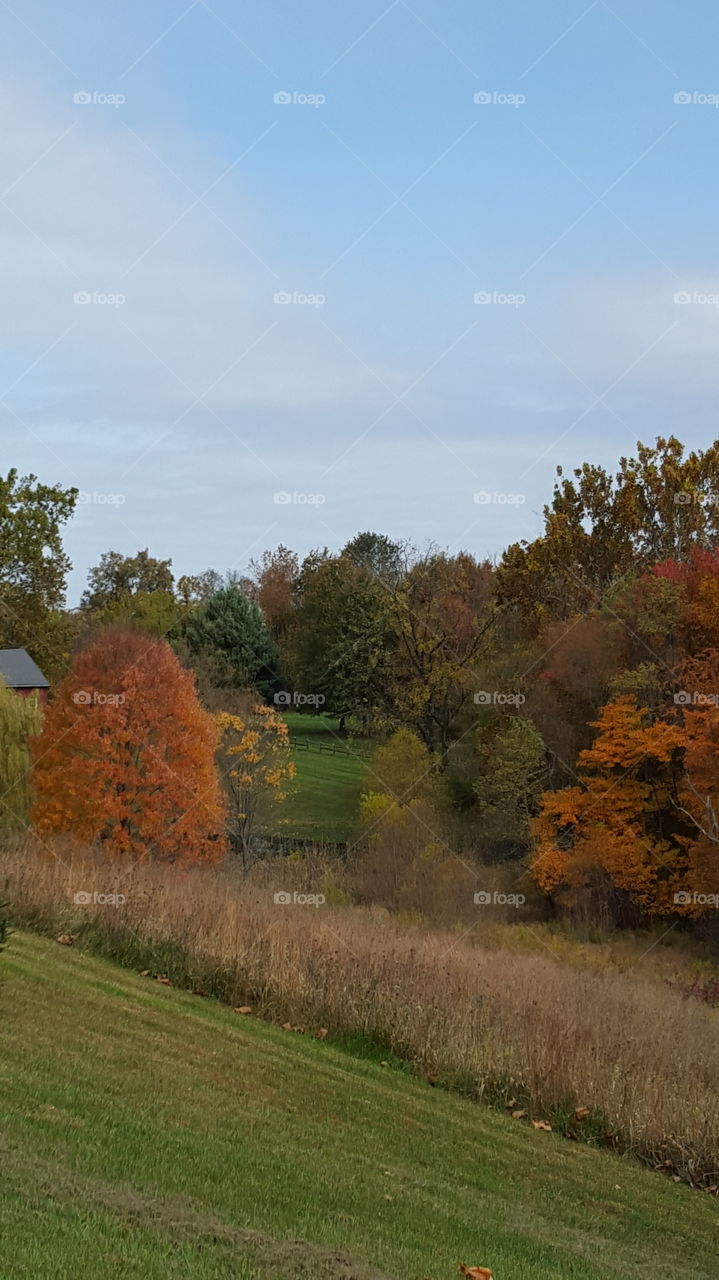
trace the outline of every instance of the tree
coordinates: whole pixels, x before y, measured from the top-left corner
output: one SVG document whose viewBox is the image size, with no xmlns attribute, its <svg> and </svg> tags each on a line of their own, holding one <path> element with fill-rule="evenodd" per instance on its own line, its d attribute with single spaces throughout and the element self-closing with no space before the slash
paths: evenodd
<svg viewBox="0 0 719 1280">
<path fill-rule="evenodd" d="M 250 561 L 250 569 L 254 576 L 257 588 L 257 601 L 276 644 L 281 645 L 291 627 L 294 614 L 294 585 L 299 575 L 299 561 L 295 552 L 280 544 L 275 551 L 265 551 L 258 561 Z"/>
<path fill-rule="evenodd" d="M 492 599 L 492 569 L 488 564 L 479 564 L 465 552 L 451 558 L 442 553 L 430 552 L 414 563 L 390 596 L 390 623 L 394 636 L 390 701 L 395 722 L 408 725 L 419 735 L 430 750 L 437 749 L 444 758 L 451 740 L 454 725 L 464 706 L 477 690 L 478 684 L 474 669 L 478 657 L 491 641 L 496 614 Z"/>
<path fill-rule="evenodd" d="M 221 736 L 220 755 L 223 775 L 230 799 L 229 813 L 232 849 L 241 859 L 246 869 L 255 857 L 255 841 L 258 816 L 271 805 L 281 803 L 287 796 L 287 786 L 296 775 L 296 768 L 290 757 L 289 733 L 286 723 L 274 709 L 265 705 L 257 704 L 249 707 L 244 715 L 221 712 L 216 717 Z"/>
<path fill-rule="evenodd" d="M 34 475 L 20 477 L 14 468 L 4 477 L 0 476 L 0 647 L 26 647 L 29 643 L 49 678 L 64 669 L 66 635 L 63 629 L 61 611 L 64 602 L 66 579 L 71 564 L 62 546 L 61 528 L 72 515 L 77 498 L 77 490 L 41 484 Z"/>
<path fill-rule="evenodd" d="M 327 553 L 315 553 L 304 561 L 296 586 L 297 605 L 292 664 L 294 680 L 301 691 L 321 696 L 326 710 L 340 716 L 354 715 L 367 724 L 387 711 L 393 637 L 390 619 L 390 596 L 385 586 L 367 569 L 345 556 L 332 557 Z"/>
<path fill-rule="evenodd" d="M 435 779 L 433 762 L 427 747 L 417 735 L 407 728 L 396 730 L 386 743 L 376 749 L 371 758 L 366 779 L 368 792 L 389 795 L 399 806 L 406 805 L 411 800 L 426 799 L 431 800 L 435 798 Z"/>
<path fill-rule="evenodd" d="M 33 823 L 41 833 L 70 833 L 114 853 L 128 853 L 138 858 L 201 863 L 217 859 L 222 853 L 223 806 L 214 760 L 217 732 L 213 718 L 198 705 L 192 674 L 183 669 L 165 640 L 117 629 L 106 633 L 77 655 L 71 672 L 61 683 L 46 714 L 43 731 L 35 743 Z"/>
<path fill-rule="evenodd" d="M 686 870 L 686 843 L 691 837 L 688 825 L 676 808 L 680 753 L 687 740 L 682 725 L 652 718 L 631 695 L 609 701 L 593 726 L 598 730 L 593 746 L 579 754 L 580 775 L 578 785 L 544 795 L 540 814 L 533 825 L 537 843 L 530 870 L 544 893 L 561 895 L 574 902 L 593 896 L 624 922 L 636 921 L 637 913 L 664 914 L 673 910 L 673 895 Z"/>
<path fill-rule="evenodd" d="M 473 785 L 476 801 L 476 824 L 482 839 L 504 854 L 511 856 L 524 853 L 530 844 L 531 822 L 536 814 L 546 772 L 544 765 L 545 747 L 532 721 L 518 716 L 502 716 L 493 733 L 479 732 L 479 774 Z"/>
<path fill-rule="evenodd" d="M 81 607 L 86 610 L 100 610 L 112 602 L 120 604 L 139 593 L 149 595 L 158 591 L 172 595 L 174 583 L 170 560 L 159 560 L 149 556 L 149 550 L 145 549 L 130 557 L 114 551 L 108 551 L 101 556 L 100 563 L 88 572 L 88 586 L 82 598 Z"/>
<path fill-rule="evenodd" d="M 186 636 L 191 650 L 196 656 L 214 652 L 225 657 L 231 663 L 236 687 L 253 689 L 264 697 L 270 697 L 278 687 L 277 654 L 259 606 L 248 598 L 238 586 L 230 586 L 216 593 L 186 621 Z"/>
<path fill-rule="evenodd" d="M 341 554 L 374 575 L 387 585 L 396 586 L 405 572 L 406 549 L 403 544 L 392 540 L 386 536 L 372 532 L 363 532 L 358 534 L 346 544 Z"/>
<path fill-rule="evenodd" d="M 497 597 L 519 610 L 536 627 L 549 618 L 566 618 L 596 604 L 619 576 L 648 570 L 654 563 L 671 558 L 685 562 L 695 546 L 714 548 L 719 538 L 719 443 L 712 444 L 707 451 L 684 455 L 684 446 L 674 437 L 658 438 L 653 448 L 638 442 L 636 458 L 621 458 L 616 478 L 600 467 L 586 463 L 567 478 L 559 466 L 552 501 L 544 510 L 544 533 L 539 539 L 512 544 L 505 553 L 497 573 Z"/>
<path fill-rule="evenodd" d="M 37 696 L 24 697 L 9 689 L 0 679 L 0 832 L 23 830 L 27 822 L 30 797 L 30 775 L 31 765 L 30 738 L 40 732 L 41 712 Z"/>
</svg>

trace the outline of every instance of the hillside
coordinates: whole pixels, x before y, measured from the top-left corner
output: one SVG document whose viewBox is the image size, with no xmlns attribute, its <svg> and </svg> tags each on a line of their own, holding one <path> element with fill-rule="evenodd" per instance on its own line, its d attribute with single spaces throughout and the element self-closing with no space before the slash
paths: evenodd
<svg viewBox="0 0 719 1280">
<path fill-rule="evenodd" d="M 460 1261 L 493 1267 L 495 1280 L 711 1280 L 717 1225 L 717 1202 L 608 1154 L 573 1145 L 425 1085 L 394 1068 L 353 1057 L 326 1042 L 274 1028 L 44 939 L 14 933 L 0 961 L 2 1116 L 2 1280 L 96 1280 L 116 1277 L 280 1280 L 451 1280 Z"/>
</svg>

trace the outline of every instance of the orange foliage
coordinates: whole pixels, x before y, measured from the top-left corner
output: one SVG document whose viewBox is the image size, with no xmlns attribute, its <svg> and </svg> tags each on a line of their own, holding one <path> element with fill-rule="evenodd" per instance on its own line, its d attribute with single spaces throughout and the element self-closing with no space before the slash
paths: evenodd
<svg viewBox="0 0 719 1280">
<path fill-rule="evenodd" d="M 215 860 L 224 852 L 222 799 L 213 758 L 218 734 L 212 717 L 202 709 L 196 697 L 193 675 L 182 667 L 166 641 L 122 630 L 107 632 L 77 656 L 70 674 L 62 681 L 46 714 L 42 736 L 34 743 L 36 800 L 31 818 L 40 833 L 72 833 L 82 839 L 100 843 L 113 853 L 130 853 L 141 859 L 158 858 L 196 862 Z"/>
<path fill-rule="evenodd" d="M 607 703 L 594 726 L 598 731 L 593 747 L 579 754 L 580 786 L 545 794 L 540 815 L 533 824 L 537 845 L 531 872 L 544 893 L 589 889 L 599 873 L 613 888 L 621 891 L 643 910 L 657 912 L 670 910 L 681 847 L 676 838 L 676 829 L 680 822 L 672 807 L 675 755 L 687 740 L 682 726 L 663 722 L 649 723 L 646 710 L 638 706 L 634 697 L 622 697 Z"/>
</svg>

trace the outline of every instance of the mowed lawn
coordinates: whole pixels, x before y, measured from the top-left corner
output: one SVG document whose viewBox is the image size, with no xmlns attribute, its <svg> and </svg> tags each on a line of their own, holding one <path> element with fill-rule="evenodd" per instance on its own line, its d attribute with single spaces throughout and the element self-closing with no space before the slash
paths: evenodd
<svg viewBox="0 0 719 1280">
<path fill-rule="evenodd" d="M 351 840 L 357 832 L 359 799 L 366 775 L 366 747 L 360 752 L 357 746 L 338 736 L 338 721 L 335 717 L 308 715 L 290 711 L 284 715 L 292 736 L 308 743 L 308 748 L 294 747 L 292 757 L 297 769 L 297 776 L 287 800 L 271 812 L 263 824 L 265 833 L 337 841 Z M 336 754 L 328 748 L 340 748 Z"/>
<path fill-rule="evenodd" d="M 496 1280 L 708 1280 L 715 1276 L 719 1220 L 717 1202 L 605 1152 L 581 1147 L 440 1091 L 382 1063 L 355 1058 L 327 1042 L 275 1028 L 44 939 L 15 933 L 0 958 L 0 1274 L 4 1280 L 180 1280 L 451 1280 L 460 1261 L 492 1267 Z"/>
</svg>

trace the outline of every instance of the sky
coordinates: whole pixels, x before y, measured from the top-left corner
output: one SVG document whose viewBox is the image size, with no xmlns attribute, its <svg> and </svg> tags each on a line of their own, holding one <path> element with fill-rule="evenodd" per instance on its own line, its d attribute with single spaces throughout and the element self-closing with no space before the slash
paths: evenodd
<svg viewBox="0 0 719 1280">
<path fill-rule="evenodd" d="M 89 569 L 107 549 L 171 558 L 176 575 L 231 567 L 241 571 L 267 547 L 339 548 L 360 529 L 494 558 L 512 541 L 537 536 L 556 469 L 593 461 L 611 468 L 636 445 L 673 432 L 694 449 L 714 440 L 719 362 L 719 264 L 716 256 L 719 10 L 706 0 L 682 8 L 666 0 L 375 1 L 366 3 L 131 0 L 110 7 L 93 0 L 0 0 L 1 226 L 0 465 L 81 490 L 65 543 L 73 563 L 68 601 L 77 603 Z"/>
</svg>

